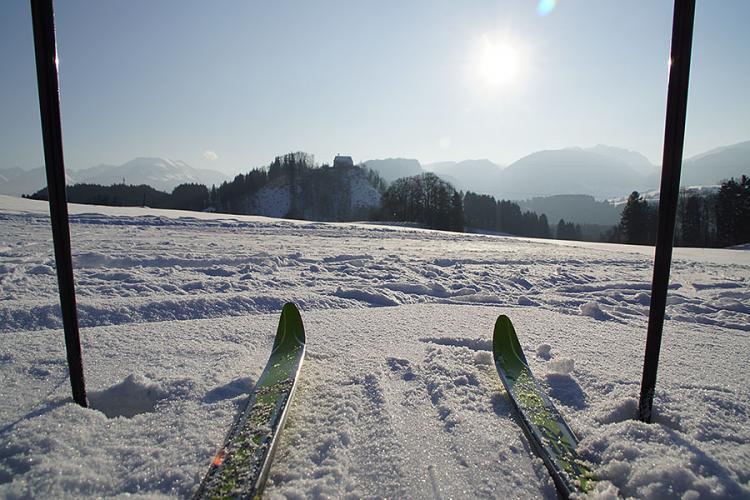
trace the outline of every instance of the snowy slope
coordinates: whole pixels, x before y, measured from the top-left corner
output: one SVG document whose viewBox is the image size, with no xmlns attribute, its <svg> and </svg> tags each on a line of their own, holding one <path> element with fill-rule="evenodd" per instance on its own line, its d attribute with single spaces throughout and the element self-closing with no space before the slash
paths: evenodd
<svg viewBox="0 0 750 500">
<path fill-rule="evenodd" d="M 350 194 L 350 208 L 353 210 L 360 209 L 369 210 L 378 208 L 381 204 L 381 195 L 375 188 L 362 174 L 359 170 L 350 169 L 345 174 L 346 183 Z"/>
<path fill-rule="evenodd" d="M 652 248 L 460 234 L 367 225 L 294 222 L 266 218 L 132 208 L 71 206 L 71 227 L 87 378 L 93 409 L 82 409 L 70 402 L 46 204 L 0 196 L 0 381 L 4 401 L 0 408 L 0 497 L 190 496 L 266 361 L 282 303 L 292 299 L 301 307 L 309 344 L 301 382 L 270 476 L 267 497 L 555 498 L 554 486 L 515 421 L 491 360 L 491 330 L 498 313 L 513 317 L 533 369 L 581 439 L 581 452 L 600 479 L 601 493 L 652 498 L 741 498 L 750 496 L 750 366 L 750 252 L 735 250 L 676 249 L 656 401 L 656 424 L 634 422 L 648 310 Z"/>
</svg>

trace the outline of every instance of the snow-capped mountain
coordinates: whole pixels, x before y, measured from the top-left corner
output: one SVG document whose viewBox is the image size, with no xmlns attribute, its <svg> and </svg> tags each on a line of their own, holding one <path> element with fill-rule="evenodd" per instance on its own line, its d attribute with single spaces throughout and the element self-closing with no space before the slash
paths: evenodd
<svg viewBox="0 0 750 500">
<path fill-rule="evenodd" d="M 183 161 L 152 157 L 139 157 L 120 165 L 108 165 L 104 164 L 80 170 L 67 170 L 66 175 L 68 184 L 79 183 L 87 183 L 109 185 L 122 182 L 134 185 L 147 184 L 156 189 L 169 192 L 178 185 L 185 183 L 197 183 L 209 186 L 228 180 L 227 176 L 214 170 L 193 168 Z M 31 194 L 46 186 L 46 176 L 44 168 L 40 167 L 27 171 L 17 167 L 6 169 L 0 169 L 0 194 L 19 196 L 23 194 Z"/>
<path fill-rule="evenodd" d="M 217 171 L 205 169 L 195 169 L 183 161 L 154 157 L 139 157 L 118 166 L 104 164 L 81 170 L 71 172 L 71 176 L 78 182 L 82 182 L 105 185 L 109 185 L 122 182 L 135 185 L 146 184 L 159 190 L 170 191 L 179 184 L 188 183 L 196 183 L 210 186 L 227 180 L 227 176 Z"/>
</svg>

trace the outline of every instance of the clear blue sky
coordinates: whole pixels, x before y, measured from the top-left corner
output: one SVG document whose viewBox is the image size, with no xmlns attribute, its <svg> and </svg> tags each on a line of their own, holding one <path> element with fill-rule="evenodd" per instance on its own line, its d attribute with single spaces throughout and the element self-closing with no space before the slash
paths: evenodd
<svg viewBox="0 0 750 500">
<path fill-rule="evenodd" d="M 640 151 L 656 164 L 660 164 L 672 9 L 670 1 L 545 0 L 552 9 L 544 15 L 537 1 L 281 1 L 57 1 L 57 26 L 66 164 L 71 170 L 103 163 L 118 164 L 138 156 L 161 156 L 185 161 L 194 166 L 234 173 L 269 163 L 275 155 L 299 149 L 314 154 L 319 162 L 330 162 L 336 153 L 349 154 L 356 160 L 402 156 L 429 162 L 483 157 L 504 164 L 537 150 L 602 143 Z M 743 0 L 698 0 L 685 155 L 750 139 L 750 33 L 750 2 Z M 0 82 L 0 168 L 19 166 L 29 168 L 43 164 L 29 2 L 5 0 L 0 5 L 0 58 L 4 72 Z"/>
</svg>

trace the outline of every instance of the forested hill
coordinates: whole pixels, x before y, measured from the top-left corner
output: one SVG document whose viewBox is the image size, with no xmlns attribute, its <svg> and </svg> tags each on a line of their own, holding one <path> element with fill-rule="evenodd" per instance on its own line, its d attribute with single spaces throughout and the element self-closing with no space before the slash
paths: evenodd
<svg viewBox="0 0 750 500">
<path fill-rule="evenodd" d="M 211 189 L 208 195 L 208 206 L 218 211 L 229 213 L 267 215 L 267 216 L 327 221 L 344 221 L 369 219 L 380 207 L 382 195 L 386 187 L 385 183 L 377 174 L 362 166 L 350 165 L 316 166 L 311 155 L 301 152 L 296 152 L 277 157 L 267 168 L 253 169 L 247 174 L 240 174 L 232 181 Z"/>
<path fill-rule="evenodd" d="M 206 210 L 238 214 L 248 214 L 327 221 L 363 220 L 373 218 L 381 205 L 381 198 L 386 186 L 383 180 L 375 173 L 364 167 L 351 165 L 315 166 L 311 155 L 299 152 L 277 157 L 268 167 L 254 169 L 245 174 L 238 175 L 232 180 L 210 188 L 201 184 L 182 184 L 169 193 L 164 192 L 145 185 L 136 186 L 121 184 L 102 186 L 94 184 L 76 184 L 67 188 L 68 201 L 74 203 L 116 206 L 144 206 L 201 211 Z M 47 199 L 46 187 L 30 196 L 35 199 Z"/>
</svg>

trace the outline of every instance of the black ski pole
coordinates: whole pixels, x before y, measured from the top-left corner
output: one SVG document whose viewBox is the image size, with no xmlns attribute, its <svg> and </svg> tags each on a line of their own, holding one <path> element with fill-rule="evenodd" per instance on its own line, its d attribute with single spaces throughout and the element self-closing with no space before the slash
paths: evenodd
<svg viewBox="0 0 750 500">
<path fill-rule="evenodd" d="M 40 110 L 51 220 L 60 299 L 65 337 L 67 355 L 73 398 L 75 402 L 82 406 L 87 406 L 75 295 L 66 194 L 66 183 L 64 169 L 55 30 L 52 0 L 31 0 L 31 4 Z"/>
<path fill-rule="evenodd" d="M 670 271 L 683 151 L 689 81 L 689 75 L 695 7 L 695 0 L 675 0 L 674 11 L 663 155 L 658 214 L 656 247 L 648 328 L 639 406 L 639 419 L 650 424 L 652 416 L 652 409 L 663 327 Z"/>
</svg>

